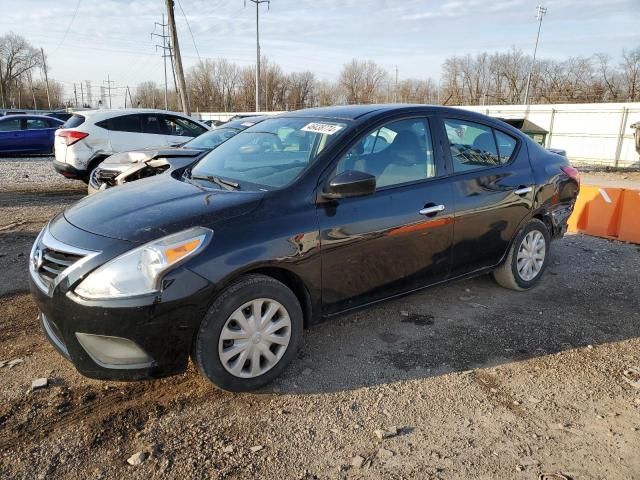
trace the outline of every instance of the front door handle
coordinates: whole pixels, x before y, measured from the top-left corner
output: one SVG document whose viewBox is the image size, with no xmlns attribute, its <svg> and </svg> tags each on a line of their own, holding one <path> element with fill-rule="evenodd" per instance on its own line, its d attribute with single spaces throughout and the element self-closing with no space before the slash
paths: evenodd
<svg viewBox="0 0 640 480">
<path fill-rule="evenodd" d="M 524 195 L 532 191 L 533 190 L 531 186 L 527 187 L 522 187 L 515 190 L 514 193 L 517 195 Z"/>
<path fill-rule="evenodd" d="M 422 215 L 432 215 L 445 210 L 445 206 L 443 205 L 434 205 L 436 206 L 425 207 L 418 212 Z"/>
</svg>

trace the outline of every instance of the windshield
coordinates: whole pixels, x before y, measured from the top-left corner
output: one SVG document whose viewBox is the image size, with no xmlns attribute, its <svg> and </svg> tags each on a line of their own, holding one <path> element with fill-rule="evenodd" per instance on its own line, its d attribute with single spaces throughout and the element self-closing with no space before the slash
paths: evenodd
<svg viewBox="0 0 640 480">
<path fill-rule="evenodd" d="M 214 176 L 236 181 L 240 183 L 245 182 L 269 189 L 284 187 L 290 183 L 330 144 L 344 131 L 346 124 L 322 119 L 304 118 L 275 118 L 266 120 L 236 135 L 205 156 L 192 170 L 192 176 Z"/>
<path fill-rule="evenodd" d="M 207 132 L 185 143 L 182 147 L 206 150 L 212 150 L 225 141 L 237 134 L 239 130 L 228 128 L 221 128 Z"/>
</svg>

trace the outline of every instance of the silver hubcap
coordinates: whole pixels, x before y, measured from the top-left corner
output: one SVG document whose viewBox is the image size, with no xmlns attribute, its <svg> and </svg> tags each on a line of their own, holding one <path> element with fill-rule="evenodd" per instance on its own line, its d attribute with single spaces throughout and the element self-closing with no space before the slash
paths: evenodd
<svg viewBox="0 0 640 480">
<path fill-rule="evenodd" d="M 517 257 L 517 270 L 520 277 L 526 281 L 530 281 L 536 277 L 540 272 L 544 263 L 546 252 L 546 242 L 542 233 L 536 230 L 534 230 L 526 234 L 519 247 Z"/>
<path fill-rule="evenodd" d="M 282 357 L 287 349 L 291 336 L 291 321 L 288 313 L 283 305 L 273 299 L 261 298 L 246 303 L 233 312 L 226 322 L 220 335 L 218 349 L 220 360 L 225 369 L 234 376 L 242 378 L 253 378 L 262 375 L 274 367 Z"/>
</svg>

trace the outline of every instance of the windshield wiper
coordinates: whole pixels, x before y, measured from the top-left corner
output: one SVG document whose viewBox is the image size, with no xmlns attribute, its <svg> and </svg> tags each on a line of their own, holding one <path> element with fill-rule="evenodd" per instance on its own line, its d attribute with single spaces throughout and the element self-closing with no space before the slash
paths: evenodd
<svg viewBox="0 0 640 480">
<path fill-rule="evenodd" d="M 190 179 L 201 180 L 205 180 L 214 183 L 224 189 L 229 190 L 239 190 L 241 186 L 237 183 L 229 180 L 218 178 L 220 177 L 209 175 L 191 175 Z"/>
</svg>

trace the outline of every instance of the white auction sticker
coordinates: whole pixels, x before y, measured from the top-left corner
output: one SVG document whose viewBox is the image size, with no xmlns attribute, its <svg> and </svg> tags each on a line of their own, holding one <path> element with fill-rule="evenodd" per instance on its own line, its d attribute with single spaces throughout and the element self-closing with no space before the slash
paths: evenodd
<svg viewBox="0 0 640 480">
<path fill-rule="evenodd" d="M 303 127 L 301 130 L 302 131 L 332 135 L 342 129 L 343 127 L 342 125 L 330 124 L 324 123 L 312 122 Z"/>
</svg>

